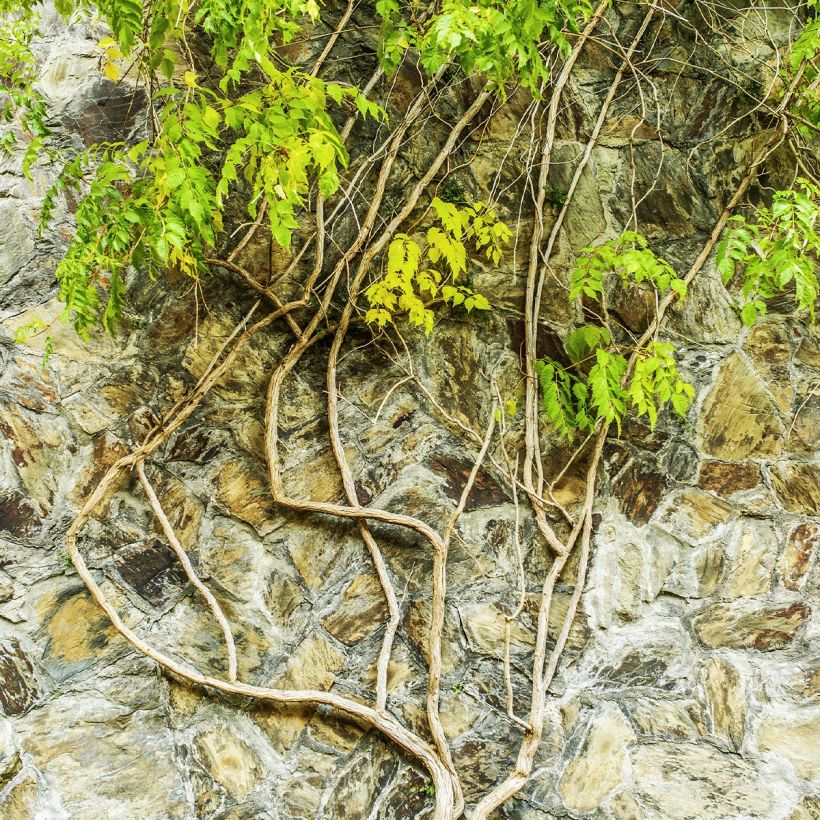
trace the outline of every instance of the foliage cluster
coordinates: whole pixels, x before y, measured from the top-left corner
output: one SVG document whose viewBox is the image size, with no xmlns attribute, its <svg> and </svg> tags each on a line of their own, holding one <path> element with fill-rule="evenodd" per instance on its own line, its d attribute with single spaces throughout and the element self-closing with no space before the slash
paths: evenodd
<svg viewBox="0 0 820 820">
<path fill-rule="evenodd" d="M 485 296 L 456 281 L 460 274 L 466 273 L 468 246 L 496 265 L 500 260 L 504 246 L 512 235 L 508 227 L 498 219 L 494 208 L 480 202 L 460 208 L 436 197 L 430 202 L 439 224 L 428 228 L 423 245 L 406 234 L 397 234 L 388 249 L 385 275 L 367 289 L 366 294 L 370 307 L 365 317 L 367 322 L 382 327 L 393 320 L 398 311 L 406 312 L 409 322 L 429 333 L 433 330 L 434 312 L 422 301 L 425 293 L 433 300 L 440 294 L 443 301 L 454 306 L 461 305 L 469 312 L 474 309 L 489 310 L 490 305 Z"/>
<path fill-rule="evenodd" d="M 333 197 L 348 158 L 331 114 L 333 106 L 380 119 L 385 113 L 356 88 L 319 79 L 298 68 L 283 66 L 276 49 L 296 37 L 302 20 L 319 18 L 317 0 L 120 0 L 57 0 L 57 10 L 67 17 L 97 12 L 113 32 L 99 44 L 109 79 L 123 82 L 122 69 L 154 91 L 151 102 L 153 121 L 137 142 L 96 145 L 71 159 L 45 198 L 42 215 L 46 226 L 60 194 L 71 189 L 79 196 L 74 237 L 56 272 L 64 315 L 84 338 L 97 323 L 112 332 L 123 317 L 125 271 L 133 265 L 155 278 L 170 269 L 197 278 L 221 241 L 225 205 L 240 192 L 253 219 L 264 205 L 274 241 L 288 249 L 299 215 L 312 196 Z M 686 284 L 665 261 L 655 256 L 642 236 L 628 231 L 616 240 L 584 251 L 571 275 L 570 293 L 598 323 L 581 325 L 565 340 L 569 366 L 547 359 L 537 365 L 547 420 L 565 437 L 592 431 L 601 420 L 619 426 L 628 409 L 647 417 L 653 426 L 665 403 L 683 415 L 693 394 L 676 370 L 672 346 L 656 340 L 637 350 L 609 322 L 605 294 L 613 281 L 686 297 Z M 588 0 L 446 1 L 429 12 L 396 0 L 378 0 L 377 9 L 382 21 L 381 57 L 391 71 L 413 50 L 427 73 L 451 64 L 482 75 L 503 96 L 511 82 L 538 94 L 547 77 L 544 43 L 566 49 L 568 36 L 593 10 Z M 457 280 L 466 272 L 468 249 L 496 264 L 511 234 L 490 205 L 434 199 L 431 204 L 436 220 L 421 239 L 398 233 L 388 247 L 382 276 L 366 289 L 368 323 L 383 328 L 402 314 L 428 334 L 434 325 L 433 301 L 439 300 L 470 310 L 489 310 L 489 299 Z M 742 270 L 742 317 L 748 325 L 765 311 L 765 298 L 793 286 L 798 306 L 813 311 L 816 296 L 818 188 L 804 179 L 799 190 L 780 193 L 751 220 L 737 219 L 719 250 L 719 268 L 727 283 Z M 31 44 L 38 24 L 30 2 L 12 5 L 0 0 L 0 75 L 5 91 L 0 114 L 7 120 L 16 116 L 32 140 L 26 162 L 27 169 L 47 135 L 45 103 L 35 90 Z M 799 97 L 796 114 L 812 125 L 819 109 L 812 100 L 819 42 L 817 19 L 811 19 L 791 50 L 790 71 L 805 77 L 807 92 Z M 195 28 L 212 44 L 207 76 L 198 75 L 186 39 Z M 549 202 L 561 203 L 564 195 L 550 191 Z"/>
<path fill-rule="evenodd" d="M 583 324 L 567 336 L 563 346 L 570 362 L 568 367 L 553 359 L 546 358 L 537 362 L 536 369 L 541 386 L 544 416 L 558 434 L 571 441 L 576 433 L 592 433 L 599 422 L 614 423 L 619 430 L 628 410 L 649 418 L 650 426 L 655 427 L 660 410 L 669 402 L 678 414 L 685 415 L 695 391 L 679 374 L 675 363 L 674 348 L 671 344 L 655 340 L 637 349 L 618 340 L 606 309 L 607 290 L 613 276 L 623 285 L 630 283 L 651 287 L 659 297 L 671 290 L 682 299 L 686 294 L 686 285 L 667 262 L 657 257 L 648 247 L 647 239 L 637 233 L 626 231 L 617 239 L 583 251 L 570 277 L 570 300 L 583 300 L 586 313 L 598 313 L 601 324 Z M 629 355 L 634 353 L 631 367 Z"/>
<path fill-rule="evenodd" d="M 766 312 L 766 300 L 793 288 L 796 308 L 809 311 L 813 321 L 818 290 L 817 266 L 820 261 L 820 237 L 817 233 L 820 216 L 820 187 L 806 179 L 799 179 L 797 189 L 777 192 L 770 208 L 758 208 L 751 221 L 740 215 L 732 218 L 732 226 L 719 246 L 717 253 L 717 267 L 727 285 L 739 274 L 742 279 L 740 290 L 742 303 L 740 312 L 744 325 L 751 326 Z"/>
<path fill-rule="evenodd" d="M 125 270 L 135 264 L 153 276 L 168 268 L 198 278 L 220 238 L 226 198 L 241 189 L 252 218 L 264 202 L 274 241 L 286 249 L 314 185 L 323 198 L 335 194 L 347 155 L 331 116 L 330 105 L 351 106 L 363 116 L 383 117 L 381 109 L 353 87 L 323 81 L 295 67 L 282 67 L 276 49 L 294 38 L 303 19 L 316 20 L 320 11 L 316 0 L 152 0 L 100 0 L 57 0 L 56 9 L 67 18 L 97 12 L 113 32 L 98 44 L 105 59 L 104 73 L 113 81 L 132 81 L 157 90 L 152 96 L 153 119 L 150 136 L 135 144 L 97 145 L 67 162 L 64 173 L 45 198 L 44 223 L 51 216 L 57 195 L 71 188 L 80 196 L 75 237 L 57 271 L 64 316 L 82 336 L 98 323 L 111 332 L 122 316 Z M 408 23 L 399 4 L 379 4 L 385 22 L 384 61 L 393 70 L 411 45 L 420 51 L 422 65 L 430 71 L 454 60 L 466 70 L 481 72 L 500 89 L 515 78 L 534 91 L 547 75 L 541 48 L 544 38 L 565 47 L 564 27 L 572 31 L 591 8 L 585 0 L 517 0 L 508 4 L 489 2 L 474 6 L 452 0 L 422 22 L 411 15 Z M 7 118 L 22 109 L 24 127 L 35 137 L 28 162 L 34 158 L 46 133 L 44 104 L 32 87 L 31 39 L 37 30 L 30 2 L 21 16 L 6 12 L 0 38 L 0 68 L 10 102 L 0 112 Z M 187 38 L 195 28 L 211 41 L 211 68 L 207 80 L 196 75 Z M 443 285 L 443 299 L 482 309 L 486 300 L 465 286 Z M 429 326 L 427 314 L 413 302 L 412 316 Z M 439 284 L 434 271 L 425 287 L 434 296 Z M 383 325 L 390 302 L 389 294 L 376 319 Z M 212 157 L 221 157 L 219 170 L 212 169 Z M 414 296 L 403 295 L 408 309 Z"/>
<path fill-rule="evenodd" d="M 49 133 L 45 100 L 33 86 L 36 79 L 36 67 L 31 43 L 36 34 L 39 18 L 30 5 L 12 3 L 7 0 L 0 0 L 0 77 L 0 122 L 11 124 L 16 120 L 27 139 L 27 146 L 23 158 L 23 170 L 27 176 Z M 18 142 L 13 129 L 9 127 L 0 139 L 0 152 L 10 152 Z"/>
<path fill-rule="evenodd" d="M 382 53 L 385 64 L 396 68 L 409 48 L 418 51 L 424 69 L 432 73 L 446 63 L 455 62 L 466 72 L 483 74 L 503 95 L 507 83 L 516 81 L 533 94 L 538 94 L 548 75 L 542 52 L 542 43 L 550 43 L 568 51 L 567 31 L 577 32 L 579 23 L 590 15 L 593 7 L 589 0 L 510 0 L 506 3 L 499 0 L 445 0 L 436 13 L 420 18 L 414 6 L 408 11 L 399 0 L 378 0 L 376 7 L 382 19 Z"/>
</svg>

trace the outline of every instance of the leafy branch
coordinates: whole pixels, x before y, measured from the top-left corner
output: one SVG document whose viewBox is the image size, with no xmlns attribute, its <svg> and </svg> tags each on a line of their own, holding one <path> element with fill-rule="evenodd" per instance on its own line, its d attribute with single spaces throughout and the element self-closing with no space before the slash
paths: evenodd
<svg viewBox="0 0 820 820">
<path fill-rule="evenodd" d="M 365 317 L 367 323 L 383 327 L 393 321 L 396 313 L 405 312 L 411 324 L 422 328 L 427 335 L 432 331 L 435 313 L 422 301 L 425 293 L 432 299 L 440 295 L 444 302 L 454 306 L 463 305 L 466 310 L 490 310 L 490 305 L 486 297 L 464 285 L 456 284 L 459 275 L 466 272 L 468 244 L 495 264 L 500 261 L 503 249 L 511 237 L 511 231 L 498 219 L 494 208 L 480 202 L 462 208 L 435 197 L 431 203 L 440 226 L 431 226 L 426 233 L 426 241 L 423 245 L 406 234 L 397 234 L 388 247 L 385 275 L 364 291 L 370 305 Z M 447 268 L 443 274 L 438 268 Z"/>
<path fill-rule="evenodd" d="M 572 364 L 567 367 L 548 357 L 535 364 L 542 395 L 542 406 L 547 421 L 559 435 L 571 442 L 577 433 L 593 433 L 599 423 L 615 424 L 619 432 L 627 412 L 632 411 L 649 419 L 652 428 L 656 425 L 660 410 L 670 402 L 675 412 L 684 417 L 694 395 L 694 388 L 682 379 L 676 368 L 673 345 L 654 340 L 637 350 L 615 342 L 612 330 L 606 325 L 584 324 L 569 334 L 564 342 L 564 349 Z M 686 284 L 668 263 L 654 255 L 643 236 L 628 230 L 615 240 L 583 251 L 570 277 L 570 300 L 584 298 L 590 303 L 604 302 L 609 278 L 615 276 L 620 285 L 647 283 L 660 295 L 670 291 L 682 298 L 686 295 Z M 631 352 L 637 353 L 631 372 L 628 357 Z"/>
<path fill-rule="evenodd" d="M 766 312 L 766 300 L 786 291 L 793 291 L 797 309 L 808 310 L 813 321 L 815 316 L 815 302 L 818 296 L 817 266 L 820 261 L 820 237 L 816 232 L 820 206 L 820 187 L 802 177 L 798 181 L 799 189 L 776 192 L 771 208 L 757 208 L 752 222 L 741 216 L 731 218 L 732 226 L 717 249 L 717 268 L 726 286 L 738 275 L 742 278 L 740 314 L 744 325 L 751 326 Z"/>
</svg>

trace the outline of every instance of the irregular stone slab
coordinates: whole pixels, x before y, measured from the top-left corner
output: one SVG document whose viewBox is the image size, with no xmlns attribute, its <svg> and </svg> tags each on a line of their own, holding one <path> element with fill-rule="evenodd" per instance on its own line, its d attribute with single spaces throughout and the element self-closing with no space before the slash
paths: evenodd
<svg viewBox="0 0 820 820">
<path fill-rule="evenodd" d="M 0 604 L 10 601 L 14 596 L 14 584 L 10 576 L 9 576 L 4 572 L 0 571 Z"/>
<path fill-rule="evenodd" d="M 13 727 L 11 721 L 0 718 L 0 790 L 1 792 L 9 781 L 16 776 L 21 767 L 21 761 L 15 740 Z"/>
<path fill-rule="evenodd" d="M 36 605 L 42 625 L 39 633 L 47 640 L 42 662 L 49 668 L 49 672 L 59 680 L 67 679 L 74 671 L 104 660 L 105 656 L 112 650 L 112 641 L 124 645 L 116 637 L 116 632 L 104 612 L 91 598 L 84 587 L 70 586 L 46 593 Z"/>
<path fill-rule="evenodd" d="M 683 738 L 696 738 L 705 733 L 699 707 L 695 701 L 670 701 L 646 698 L 638 700 L 628 706 L 628 713 L 635 724 L 643 734 L 658 736 L 675 736 Z"/>
<path fill-rule="evenodd" d="M 663 583 L 663 590 L 684 598 L 703 598 L 709 596 L 717 589 L 724 577 L 725 561 L 724 551 L 720 543 L 708 543 L 690 550 L 681 549 L 674 566 Z"/>
<path fill-rule="evenodd" d="M 754 737 L 757 746 L 763 751 L 773 752 L 778 758 L 784 759 L 791 764 L 798 778 L 810 781 L 820 780 L 820 712 L 819 708 L 788 712 L 778 710 L 769 713 L 759 721 L 756 727 Z"/>
<path fill-rule="evenodd" d="M 700 341 L 706 344 L 722 344 L 735 342 L 742 327 L 741 323 L 728 298 L 726 290 L 714 275 L 698 275 L 692 283 L 686 298 L 682 303 L 675 303 L 669 315 L 670 328 L 684 337 Z"/>
<path fill-rule="evenodd" d="M 65 453 L 74 449 L 64 421 L 58 418 L 32 414 L 10 404 L 0 404 L 0 434 L 10 442 L 12 457 L 23 485 L 31 500 L 45 510 L 50 510 L 57 487 L 56 476 L 61 475 L 64 469 L 62 464 Z"/>
<path fill-rule="evenodd" d="M 94 441 L 90 460 L 80 473 L 75 484 L 73 494 L 78 506 L 82 506 L 111 466 L 128 452 L 124 444 L 109 432 L 105 432 L 96 437 Z M 120 480 L 122 484 L 127 480 L 127 476 L 123 475 Z"/>
<path fill-rule="evenodd" d="M 820 368 L 820 333 L 815 326 L 807 328 L 798 328 L 798 335 L 802 337 L 796 353 L 796 359 L 801 363 L 810 367 Z"/>
<path fill-rule="evenodd" d="M 731 505 L 697 489 L 689 488 L 676 493 L 669 495 L 657 517 L 657 522 L 676 538 L 692 541 L 698 541 L 711 534 L 716 527 L 729 519 L 733 511 Z"/>
<path fill-rule="evenodd" d="M 762 384 L 742 355 L 732 352 L 722 364 L 714 385 L 704 401 L 702 413 L 702 448 L 705 453 L 727 461 L 741 461 L 753 455 L 759 457 L 778 454 L 781 450 L 784 431 L 776 407 Z"/>
<path fill-rule="evenodd" d="M 39 790 L 36 778 L 33 774 L 27 774 L 10 788 L 4 798 L 0 798 L 0 816 L 6 817 L 12 820 L 26 820 L 37 816 L 37 811 L 44 808 L 39 801 Z M 53 814 L 52 817 L 63 819 L 64 815 Z"/>
<path fill-rule="evenodd" d="M 40 695 L 38 683 L 35 677 L 33 665 L 23 650 L 19 642 L 12 640 L 0 642 L 0 707 L 4 714 L 11 716 L 25 713 L 36 703 Z"/>
<path fill-rule="evenodd" d="M 158 539 L 145 543 L 136 544 L 126 547 L 118 553 L 114 561 L 114 565 L 122 581 L 141 599 L 145 600 L 153 607 L 165 611 L 173 605 L 188 589 L 187 579 L 181 565 L 173 551 Z"/>
<path fill-rule="evenodd" d="M 444 488 L 446 495 L 453 500 L 458 502 L 474 465 L 470 461 L 457 458 L 448 454 L 444 453 L 433 458 L 429 465 L 431 471 L 442 477 L 445 481 Z M 496 481 L 483 470 L 479 470 L 464 509 L 469 511 L 485 507 L 507 503 L 511 500 Z"/>
<path fill-rule="evenodd" d="M 194 741 L 197 756 L 212 778 L 222 785 L 234 799 L 244 800 L 260 781 L 265 771 L 258 757 L 251 747 L 226 726 L 221 725 L 198 734 Z"/>
<path fill-rule="evenodd" d="M 328 820 L 350 820 L 358 807 L 362 809 L 376 805 L 379 796 L 387 789 L 399 766 L 399 761 L 388 745 L 382 742 L 378 742 L 362 749 L 356 758 L 357 764 L 345 772 L 334 789 L 322 816 Z"/>
<path fill-rule="evenodd" d="M 326 617 L 322 622 L 326 630 L 338 640 L 348 645 L 355 644 L 375 629 L 385 624 L 388 613 L 383 591 L 378 577 L 372 574 L 362 574 L 355 577 L 345 590 L 339 605 L 330 616 Z"/>
<path fill-rule="evenodd" d="M 64 123 L 69 129 L 77 131 L 81 136 L 86 147 L 98 142 L 113 142 L 125 140 L 138 123 L 146 104 L 147 97 L 143 90 L 131 87 L 126 83 L 115 84 L 106 79 L 101 78 L 84 89 L 82 96 L 78 98 L 64 118 Z"/>
<path fill-rule="evenodd" d="M 458 608 L 460 620 L 470 646 L 475 651 L 491 655 L 499 658 L 503 657 L 504 651 L 508 611 L 493 602 L 474 602 Z M 520 621 L 511 624 L 510 639 L 510 654 L 519 654 L 532 648 L 534 638 L 532 630 L 526 630 Z"/>
<path fill-rule="evenodd" d="M 39 513 L 35 505 L 20 492 L 10 492 L 0 496 L 0 531 L 17 538 L 26 538 L 34 534 L 40 527 Z"/>
<path fill-rule="evenodd" d="M 730 663 L 720 658 L 712 658 L 702 671 L 702 681 L 706 693 L 713 734 L 730 741 L 736 749 L 740 748 L 743 738 L 746 713 L 746 699 L 740 676 L 736 668 Z"/>
<path fill-rule="evenodd" d="M 789 816 L 788 820 L 820 820 L 820 797 L 815 797 L 809 796 L 804 799 L 794 810 Z"/>
<path fill-rule="evenodd" d="M 669 641 L 662 643 L 643 643 L 633 647 L 631 642 L 627 643 L 622 656 L 609 664 L 599 665 L 594 674 L 600 685 L 609 688 L 629 689 L 643 687 L 673 692 L 679 684 L 691 688 L 692 662 L 691 652 L 684 646 L 685 638 L 676 630 L 667 635 Z"/>
<path fill-rule="evenodd" d="M 792 530 L 779 564 L 779 571 L 782 582 L 788 589 L 797 590 L 801 587 L 812 560 L 812 555 L 816 552 L 820 553 L 820 526 L 807 520 Z"/>
<path fill-rule="evenodd" d="M 792 512 L 809 515 L 817 515 L 820 511 L 820 466 L 806 462 L 787 461 L 779 463 L 772 469 L 771 474 L 772 483 L 776 493 L 786 509 Z"/>
<path fill-rule="evenodd" d="M 812 454 L 820 450 L 820 395 L 815 384 L 811 393 L 799 395 L 795 398 L 792 409 L 794 414 L 788 441 L 788 450 L 795 452 L 804 452 Z"/>
<path fill-rule="evenodd" d="M 0 222 L 4 227 L 0 237 L 0 285 L 4 285 L 12 280 L 12 278 L 30 258 L 34 247 L 33 232 L 23 221 L 19 205 L 12 201 L 5 201 L 0 204 Z"/>
<path fill-rule="evenodd" d="M 336 676 L 345 665 L 345 656 L 320 634 L 314 633 L 303 640 L 291 655 L 285 673 L 274 686 L 286 689 L 314 689 L 329 690 Z M 263 713 L 257 721 L 262 725 L 277 751 L 284 752 L 291 747 L 313 716 L 316 707 L 308 706 L 294 706 Z"/>
<path fill-rule="evenodd" d="M 729 539 L 726 551 L 727 565 L 723 587 L 724 597 L 738 598 L 764 594 L 771 589 L 775 563 L 778 550 L 779 537 L 773 528 L 764 523 L 750 518 L 741 520 Z"/>
<path fill-rule="evenodd" d="M 735 756 L 723 755 L 711 746 L 678 742 L 657 743 L 638 746 L 629 751 L 635 794 L 651 813 L 646 816 L 675 820 L 715 820 L 728 817 L 760 818 L 768 820 L 771 816 L 772 798 L 771 788 L 767 780 L 759 775 L 753 766 Z"/>
<path fill-rule="evenodd" d="M 276 512 L 269 488 L 258 473 L 239 461 L 231 461 L 222 468 L 217 477 L 217 499 L 228 511 L 239 519 L 250 524 L 262 535 L 270 533 L 276 526 Z"/>
<path fill-rule="evenodd" d="M 662 474 L 650 466 L 634 460 L 612 485 L 612 493 L 619 501 L 621 509 L 626 517 L 635 524 L 642 524 L 648 522 L 660 503 L 670 483 L 668 476 Z"/>
<path fill-rule="evenodd" d="M 729 604 L 717 603 L 706 608 L 693 618 L 693 627 L 701 642 L 711 648 L 755 649 L 761 651 L 769 651 L 783 648 L 791 643 L 799 630 L 810 614 L 809 606 L 801 602 L 780 606 L 768 606 L 751 601 L 747 602 L 736 601 Z"/>
<path fill-rule="evenodd" d="M 62 815 L 52 809 L 39 815 L 17 815 L 21 817 L 68 818 L 181 818 L 190 816 L 183 786 L 174 755 L 174 743 L 164 721 L 154 686 L 141 691 L 140 678 L 126 676 L 108 684 L 114 687 L 107 699 L 96 687 L 94 694 L 68 695 L 52 700 L 28 715 L 21 731 L 21 746 L 58 796 L 66 814 Z M 93 778 L 80 776 L 84 770 L 93 770 Z"/>
<path fill-rule="evenodd" d="M 791 351 L 791 343 L 786 325 L 779 316 L 772 320 L 758 322 L 750 331 L 744 344 L 744 348 L 758 373 L 769 386 L 775 401 L 783 412 L 787 412 L 790 408 L 794 393 L 787 366 Z"/>
<path fill-rule="evenodd" d="M 598 807 L 605 797 L 622 783 L 624 776 L 623 767 L 628 747 L 635 739 L 634 732 L 620 710 L 613 704 L 608 704 L 591 723 L 587 736 L 579 752 L 568 765 L 558 784 L 558 791 L 564 803 L 570 810 L 583 813 L 592 811 Z"/>
<path fill-rule="evenodd" d="M 698 478 L 698 486 L 705 490 L 727 499 L 738 493 L 753 489 L 761 484 L 762 479 L 759 467 L 753 463 L 730 463 L 714 460 L 707 460 L 701 463 Z"/>
</svg>

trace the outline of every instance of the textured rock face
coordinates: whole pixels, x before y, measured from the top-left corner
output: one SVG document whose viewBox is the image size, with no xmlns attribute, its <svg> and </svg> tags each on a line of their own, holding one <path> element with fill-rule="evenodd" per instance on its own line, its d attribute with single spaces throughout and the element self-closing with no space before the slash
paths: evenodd
<svg viewBox="0 0 820 820">
<path fill-rule="evenodd" d="M 669 322 L 698 401 L 684 421 L 664 416 L 654 432 L 634 421 L 607 448 L 598 491 L 592 565 L 564 660 L 550 689 L 547 724 L 532 779 L 497 815 L 512 818 L 592 817 L 625 819 L 820 818 L 820 603 L 820 466 L 817 461 L 819 332 L 775 313 L 751 332 L 743 329 L 709 265 Z M 119 337 L 80 344 L 65 327 L 54 326 L 56 353 L 43 373 L 40 349 L 11 344 L 16 326 L 54 313 L 52 270 L 72 225 L 67 211 L 43 240 L 36 239 L 36 208 L 56 169 L 40 163 L 28 183 L 14 157 L 0 160 L 0 811 L 0 818 L 411 818 L 429 816 L 430 782 L 398 749 L 324 708 L 279 707 L 215 697 L 162 674 L 118 636 L 67 562 L 62 540 L 69 522 L 107 468 L 190 388 L 254 300 L 233 282 L 217 278 L 204 283 L 210 314 L 199 316 L 186 287 L 133 281 L 129 321 Z M 387 611 L 372 565 L 353 525 L 279 510 L 269 496 L 263 453 L 262 405 L 267 375 L 290 343 L 284 328 L 255 339 L 207 401 L 156 456 L 148 471 L 184 545 L 234 625 L 242 681 L 341 693 L 369 700 Z M 753 132 L 722 133 L 741 103 L 707 74 L 694 78 L 658 73 L 662 128 L 638 118 L 635 92 L 615 104 L 571 208 L 551 266 L 562 276 L 579 248 L 615 234 L 631 216 L 630 187 L 652 187 L 663 153 L 663 173 L 637 208 L 639 227 L 681 272 L 695 257 L 754 140 Z M 476 800 L 514 765 L 522 732 L 507 716 L 502 661 L 507 616 L 518 596 L 512 499 L 492 467 L 480 473 L 450 550 L 441 716 L 469 801 Z M 437 528 L 451 514 L 476 453 L 414 385 L 358 331 L 340 369 L 342 430 L 361 503 L 418 516 Z M 226 674 L 220 633 L 183 575 L 136 483 L 125 484 L 82 536 L 83 553 L 126 624 L 209 675 Z M 524 278 L 508 256 L 498 271 L 478 266 L 475 283 L 497 307 L 492 316 L 453 316 L 426 339 L 406 334 L 423 384 L 459 423 L 482 429 L 493 399 L 484 374 L 493 366 L 501 386 L 517 385 Z M 97 79 L 94 37 L 45 13 L 41 79 L 63 139 L 74 145 L 128 135 L 143 104 Z M 400 598 L 400 628 L 388 672 L 389 710 L 423 734 L 432 555 L 417 538 L 374 527 Z M 287 384 L 281 416 L 285 483 L 294 497 L 342 501 L 343 489 L 326 437 L 323 356 L 319 350 Z M 500 165 L 504 184 L 519 185 L 507 153 L 524 156 L 531 134 L 517 130 L 524 108 L 516 96 L 465 144 L 455 181 L 470 196 L 486 198 Z M 608 56 L 591 49 L 573 83 L 549 182 L 565 189 L 612 75 Z M 510 640 L 512 688 L 518 715 L 526 712 L 538 595 L 548 557 L 524 520 L 526 599 Z M 539 345 L 550 352 L 572 317 L 561 287 L 545 295 Z M 554 638 L 575 586 L 571 560 L 555 592 L 550 635 Z M 406 181 L 420 176 L 430 150 L 426 139 L 409 144 L 401 160 Z M 613 308 L 633 332 L 645 326 L 647 307 L 636 293 Z M 572 470 L 555 490 L 563 505 L 577 504 L 583 486 Z M 396 109 L 416 91 L 401 73 L 394 88 Z M 771 178 L 789 181 L 790 169 L 779 154 L 771 159 Z M 512 224 L 520 207 L 509 191 L 498 195 Z M 429 123 L 431 144 L 446 133 L 446 123 Z M 676 49 L 660 37 L 657 47 L 674 62 Z M 267 264 L 267 243 L 248 255 Z M 613 27 L 632 25 L 612 13 Z"/>
</svg>

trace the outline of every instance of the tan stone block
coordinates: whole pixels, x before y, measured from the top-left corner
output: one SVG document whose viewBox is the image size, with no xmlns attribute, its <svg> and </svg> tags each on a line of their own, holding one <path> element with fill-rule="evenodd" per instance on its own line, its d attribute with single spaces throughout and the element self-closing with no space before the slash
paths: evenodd
<svg viewBox="0 0 820 820">
<path fill-rule="evenodd" d="M 727 565 L 723 589 L 726 596 L 736 598 L 763 594 L 771 589 L 778 544 L 777 534 L 768 525 L 749 519 L 744 519 L 741 523 L 736 535 L 732 537 L 726 551 Z"/>
<path fill-rule="evenodd" d="M 726 522 L 732 515 L 733 507 L 709 494 L 693 488 L 689 488 L 668 496 L 657 519 L 660 525 L 677 538 L 697 541 L 708 535 L 719 525 Z"/>
<path fill-rule="evenodd" d="M 388 614 L 387 606 L 379 579 L 375 574 L 365 573 L 355 577 L 345 590 L 338 606 L 331 615 L 327 616 L 322 622 L 326 630 L 338 640 L 348 645 L 355 644 L 375 629 L 385 624 Z"/>
<path fill-rule="evenodd" d="M 757 456 L 777 455 L 781 450 L 784 431 L 776 407 L 767 391 L 741 354 L 731 353 L 723 363 L 713 387 L 705 399 L 702 414 L 702 445 L 704 452 L 717 458 L 729 461 L 741 461 L 752 455 Z"/>
<path fill-rule="evenodd" d="M 606 807 L 606 816 L 614 819 L 612 820 L 645 820 L 645 815 L 641 807 L 634 797 L 626 791 L 621 791 L 610 799 Z"/>
<path fill-rule="evenodd" d="M 317 689 L 325 691 L 330 689 L 337 673 L 344 667 L 345 659 L 344 655 L 319 634 L 314 633 L 303 640 L 292 653 L 283 676 L 273 685 L 277 688 L 290 689 Z M 283 752 L 290 748 L 312 718 L 316 708 L 308 705 L 290 705 L 273 712 L 266 712 L 259 721 L 271 739 L 278 751 Z"/>
<path fill-rule="evenodd" d="M 772 752 L 792 765 L 798 778 L 809 781 L 820 781 L 820 709 L 814 708 L 794 712 L 772 711 L 760 720 L 755 727 L 754 740 L 759 749 L 765 752 Z"/>
<path fill-rule="evenodd" d="M 796 590 L 801 588 L 811 563 L 813 554 L 820 553 L 820 527 L 813 522 L 807 521 L 794 528 L 790 534 L 778 567 L 782 582 L 787 589 Z"/>
<path fill-rule="evenodd" d="M 667 820 L 716 820 L 727 817 L 769 817 L 773 804 L 773 797 L 769 781 L 759 773 L 753 765 L 735 756 L 724 755 L 709 745 L 677 741 L 639 745 L 629 751 L 635 795 L 647 809 L 645 816 L 663 818 Z"/>
<path fill-rule="evenodd" d="M 113 641 L 122 646 L 122 640 L 117 634 L 103 610 L 97 605 L 83 587 L 71 590 L 50 591 L 37 602 L 36 608 L 42 625 L 41 629 L 48 642 L 45 657 L 49 660 L 63 664 L 97 661 L 114 650 Z"/>
<path fill-rule="evenodd" d="M 685 702 L 666 701 L 647 698 L 638 700 L 629 707 L 629 714 L 633 721 L 641 732 L 648 735 L 673 735 L 683 738 L 694 738 L 700 736 L 703 732 L 697 706 L 693 701 Z"/>
<path fill-rule="evenodd" d="M 277 516 L 269 487 L 260 474 L 239 461 L 231 461 L 222 468 L 217 477 L 217 500 L 239 519 L 252 525 L 259 533 L 264 535 L 276 528 Z"/>
<path fill-rule="evenodd" d="M 809 515 L 817 515 L 820 511 L 820 466 L 809 462 L 785 461 L 777 464 L 771 471 L 772 484 L 777 495 L 784 507 L 791 512 Z"/>
<path fill-rule="evenodd" d="M 201 732 L 193 741 L 197 756 L 212 778 L 222 785 L 234 799 L 243 800 L 253 790 L 263 777 L 264 769 L 254 750 L 231 730 L 223 725 Z"/>
<path fill-rule="evenodd" d="M 802 602 L 777 606 L 751 600 L 745 600 L 725 604 L 716 603 L 700 611 L 693 619 L 693 625 L 698 638 L 707 646 L 714 648 L 722 647 L 766 651 L 783 648 L 793 641 L 798 631 L 810 615 L 810 608 Z"/>
<path fill-rule="evenodd" d="M 588 733 L 580 750 L 566 768 L 558 784 L 558 791 L 564 803 L 572 812 L 591 812 L 599 806 L 606 796 L 622 783 L 624 776 L 623 768 L 628 748 L 635 738 L 633 731 L 623 715 L 615 705 L 609 704 L 592 720 Z"/>
<path fill-rule="evenodd" d="M 809 796 L 802 800 L 795 808 L 789 816 L 788 820 L 820 820 L 820 797 L 815 797 Z"/>
<path fill-rule="evenodd" d="M 20 780 L 9 790 L 4 798 L 0 797 L 0 816 L 9 820 L 30 820 L 35 817 L 38 809 L 38 794 L 39 790 L 36 778 L 33 774 L 28 774 Z"/>
<path fill-rule="evenodd" d="M 739 672 L 732 664 L 720 658 L 712 658 L 703 669 L 701 676 L 705 691 L 714 734 L 731 742 L 739 750 L 743 740 L 746 712 L 746 698 Z"/>
</svg>

